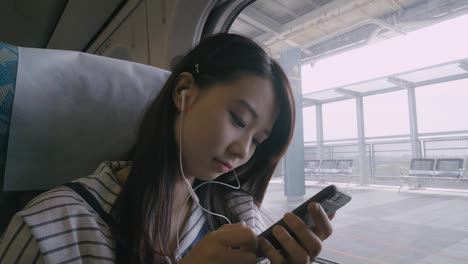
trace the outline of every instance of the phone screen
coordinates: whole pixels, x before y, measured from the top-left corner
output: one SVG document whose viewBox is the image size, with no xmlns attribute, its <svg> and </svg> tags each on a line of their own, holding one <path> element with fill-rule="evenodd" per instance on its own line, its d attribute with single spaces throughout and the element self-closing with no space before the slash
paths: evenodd
<svg viewBox="0 0 468 264">
<path fill-rule="evenodd" d="M 315 224 L 308 211 L 307 206 L 312 202 L 316 202 L 320 203 L 322 207 L 328 215 L 332 214 L 351 200 L 351 196 L 343 191 L 338 189 L 335 185 L 331 185 L 326 187 L 292 211 L 295 214 L 306 223 L 306 224 L 310 229 L 314 228 Z M 293 238 L 299 241 L 293 232 L 287 226 L 282 219 L 281 219 L 259 235 L 269 240 L 272 245 L 278 250 L 282 253 L 284 253 L 284 249 L 281 245 L 272 234 L 272 228 L 276 225 L 280 225 L 284 227 L 289 233 Z M 257 254 L 258 260 L 264 259 L 260 252 Z"/>
</svg>

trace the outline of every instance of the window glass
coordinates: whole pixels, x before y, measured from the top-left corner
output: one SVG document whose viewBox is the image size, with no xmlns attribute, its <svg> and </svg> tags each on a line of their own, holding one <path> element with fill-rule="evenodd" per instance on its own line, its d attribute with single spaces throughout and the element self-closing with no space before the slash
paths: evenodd
<svg viewBox="0 0 468 264">
<path fill-rule="evenodd" d="M 305 107 L 307 108 L 303 108 L 303 117 L 304 137 L 304 141 L 307 142 L 315 141 L 317 140 L 316 129 L 316 114 L 315 107 Z"/>
<path fill-rule="evenodd" d="M 328 184 L 334 184 L 352 194 L 353 200 L 340 210 L 333 221 L 334 235 L 325 241 L 320 257 L 339 263 L 468 263 L 468 225 L 464 224 L 468 218 L 468 139 L 468 88 L 468 34 L 465 34 L 468 23 L 468 1 L 418 0 L 258 0 L 245 9 L 232 24 L 231 31 L 254 39 L 279 61 L 287 54 L 301 53 L 296 63 L 301 65 L 301 95 L 304 103 L 302 124 L 304 135 L 301 142 L 294 141 L 294 146 L 304 145 L 304 172 L 292 171 L 287 159 L 282 160 L 280 173 L 270 183 L 262 208 L 273 220 L 277 220 L 302 202 L 299 198 L 305 191 L 304 199 L 310 197 Z M 317 160 L 330 164 L 330 159 L 350 166 L 325 170 Z M 318 137 L 319 119 L 322 120 L 323 142 Z M 364 126 L 364 137 L 359 138 L 358 125 Z M 362 109 L 363 119 L 359 119 L 358 109 Z"/>
<path fill-rule="evenodd" d="M 364 97 L 365 119 L 365 127 L 366 137 L 386 136 L 395 135 L 407 135 L 410 133 L 409 124 L 408 99 L 406 90 L 381 94 L 373 96 Z"/>
<path fill-rule="evenodd" d="M 354 100 L 346 100 L 338 102 L 323 105 L 323 122 L 324 138 L 325 140 L 338 139 L 348 139 L 357 137 L 356 113 L 356 109 Z"/>
<path fill-rule="evenodd" d="M 468 113 L 467 109 L 468 95 L 468 79 L 460 80 L 423 87 L 416 89 L 419 132 L 422 133 L 442 132 L 453 131 L 468 130 Z"/>
</svg>

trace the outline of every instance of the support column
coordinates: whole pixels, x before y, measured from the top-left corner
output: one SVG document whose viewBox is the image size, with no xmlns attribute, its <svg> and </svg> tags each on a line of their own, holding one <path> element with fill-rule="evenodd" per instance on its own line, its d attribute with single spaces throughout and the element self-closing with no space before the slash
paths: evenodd
<svg viewBox="0 0 468 264">
<path fill-rule="evenodd" d="M 360 184 L 365 186 L 368 182 L 367 150 L 366 149 L 365 134 L 364 117 L 363 96 L 357 96 L 356 99 L 357 126 L 358 134 L 359 161 L 361 174 L 360 177 Z"/>
<path fill-rule="evenodd" d="M 304 156 L 303 118 L 303 110 L 301 82 L 301 66 L 300 62 L 301 56 L 301 52 L 299 48 L 294 48 L 282 51 L 280 62 L 288 77 L 291 84 L 296 105 L 296 117 L 293 138 L 284 159 L 285 171 L 284 179 L 285 183 L 285 193 L 288 201 L 293 201 L 302 200 L 305 194 Z"/>
<path fill-rule="evenodd" d="M 317 104 L 316 106 L 315 104 L 316 112 L 316 125 L 317 145 L 317 159 L 319 160 L 323 160 L 323 146 L 324 142 L 323 133 L 323 121 L 322 104 Z"/>
<path fill-rule="evenodd" d="M 416 99 L 414 83 L 403 80 L 398 78 L 392 77 L 387 77 L 388 81 L 395 84 L 400 87 L 405 88 L 407 91 L 409 116 L 410 128 L 410 138 L 412 153 L 412 158 L 422 158 L 421 150 L 421 146 L 419 144 L 419 135 L 417 122 Z"/>
<path fill-rule="evenodd" d="M 412 157 L 415 158 L 420 158 L 422 157 L 421 153 L 421 149 L 419 143 L 419 135 L 417 121 L 416 99 L 415 92 L 415 88 L 413 87 L 409 87 L 407 88 L 408 100 L 409 113 L 410 131 L 410 137 L 412 152 Z"/>
</svg>

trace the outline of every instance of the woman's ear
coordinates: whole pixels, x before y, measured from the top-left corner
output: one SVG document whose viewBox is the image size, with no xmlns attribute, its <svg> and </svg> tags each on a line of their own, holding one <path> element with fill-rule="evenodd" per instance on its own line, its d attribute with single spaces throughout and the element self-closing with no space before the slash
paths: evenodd
<svg viewBox="0 0 468 264">
<path fill-rule="evenodd" d="M 198 94 L 198 87 L 195 83 L 195 81 L 192 74 L 187 72 L 181 72 L 177 78 L 176 83 L 173 90 L 173 97 L 174 103 L 179 112 L 181 112 L 189 108 L 193 103 L 195 99 Z"/>
</svg>

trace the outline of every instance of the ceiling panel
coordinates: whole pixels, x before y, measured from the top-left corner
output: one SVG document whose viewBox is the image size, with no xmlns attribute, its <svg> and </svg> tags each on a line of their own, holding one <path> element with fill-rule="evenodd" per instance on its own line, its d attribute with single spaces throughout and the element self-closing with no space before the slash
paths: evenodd
<svg viewBox="0 0 468 264">
<path fill-rule="evenodd" d="M 311 49 L 311 52 L 304 52 L 304 62 L 339 53 L 357 47 L 362 43 L 370 43 L 386 39 L 409 32 L 452 17 L 468 13 L 468 1 L 420 0 L 287 0 L 258 0 L 249 7 L 279 24 L 274 29 L 274 33 L 269 32 L 258 35 L 256 40 L 260 40 L 263 45 L 276 52 L 282 51 L 270 46 L 279 46 L 277 42 L 289 43 L 289 47 L 293 47 L 299 44 L 301 48 Z M 275 34 L 282 34 L 281 38 L 275 38 Z"/>
<path fill-rule="evenodd" d="M 363 96 L 389 92 L 397 90 L 405 89 L 405 84 L 409 87 L 421 87 L 427 85 L 461 79 L 468 78 L 468 67 L 464 69 L 468 59 L 462 59 L 427 68 L 415 69 L 411 71 L 402 73 L 398 73 L 391 75 L 342 86 L 332 88 L 320 91 L 309 93 L 303 95 L 304 98 L 314 100 L 318 103 L 322 102 L 327 103 L 330 101 L 335 101 L 344 100 L 356 95 L 360 94 Z M 349 96 L 343 96 L 343 94 L 347 95 L 350 90 Z M 395 84 L 390 80 L 394 80 Z"/>
<path fill-rule="evenodd" d="M 341 98 L 345 99 L 349 98 L 349 97 L 337 92 L 333 89 L 328 89 L 326 90 L 325 90 L 313 93 L 303 95 L 304 98 L 319 101 L 323 101 Z"/>
<path fill-rule="evenodd" d="M 383 79 L 373 80 L 356 84 L 342 87 L 344 89 L 352 91 L 361 93 L 372 92 L 379 90 L 391 88 L 397 86 L 389 81 L 388 82 L 386 78 L 381 78 Z"/>
<path fill-rule="evenodd" d="M 248 8 L 252 8 L 254 9 L 278 23 L 285 23 L 295 18 L 295 17 L 284 10 L 284 8 L 277 4 L 272 0 L 260 0 L 255 2 Z"/>
<path fill-rule="evenodd" d="M 266 32 L 245 22 L 241 19 L 236 19 L 232 26 L 230 30 L 236 33 L 241 34 L 250 38 L 255 38 L 265 33 Z"/>
<path fill-rule="evenodd" d="M 396 75 L 397 78 L 410 82 L 415 83 L 446 77 L 453 76 L 466 73 L 466 71 L 460 68 L 458 64 L 450 64 L 446 65 L 443 65 L 431 68 L 418 70 L 416 71 L 400 75 Z"/>
<path fill-rule="evenodd" d="M 24 0 L 2 0 L 0 4 L 1 8 L 0 15 L 0 23 L 3 29 L 0 32 L 0 41 L 6 42 L 13 45 L 26 47 L 45 48 L 54 30 L 68 1 L 58 0 L 44 0 L 40 1 Z"/>
</svg>

